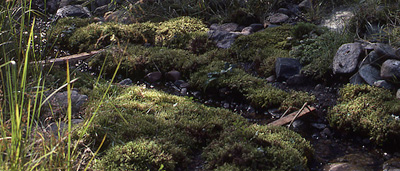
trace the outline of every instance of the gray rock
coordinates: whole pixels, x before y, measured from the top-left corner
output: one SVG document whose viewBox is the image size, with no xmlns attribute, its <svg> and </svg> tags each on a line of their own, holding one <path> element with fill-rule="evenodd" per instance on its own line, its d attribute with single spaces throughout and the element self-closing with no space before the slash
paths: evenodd
<svg viewBox="0 0 400 171">
<path fill-rule="evenodd" d="M 54 120 L 63 119 L 66 117 L 68 106 L 68 92 L 66 91 L 64 92 L 59 92 L 50 97 L 44 104 L 41 111 L 42 112 L 41 117 L 44 118 Z M 79 113 L 81 107 L 88 99 L 89 98 L 85 95 L 80 94 L 75 90 L 71 90 L 71 111 L 74 119 L 78 116 L 74 116 Z"/>
<path fill-rule="evenodd" d="M 162 77 L 162 73 L 160 72 L 150 72 L 152 73 L 148 73 L 145 77 L 146 80 L 152 83 L 159 81 Z"/>
<path fill-rule="evenodd" d="M 375 82 L 382 79 L 380 76 L 380 70 L 370 65 L 363 65 L 359 70 L 359 74 L 364 80 L 366 82 L 370 85 L 374 85 L 374 81 Z"/>
<path fill-rule="evenodd" d="M 326 165 L 323 170 L 324 171 L 365 171 L 366 169 L 356 165 L 349 163 L 333 163 Z"/>
<path fill-rule="evenodd" d="M 231 32 L 215 30 L 211 30 L 209 31 L 208 32 L 209 38 L 215 41 L 217 46 L 217 47 L 225 49 L 230 48 L 232 44 L 233 44 L 235 40 L 240 34 L 240 33 Z"/>
<path fill-rule="evenodd" d="M 276 80 L 276 79 L 275 75 L 271 75 L 273 76 L 270 76 L 266 78 L 267 82 L 275 82 Z"/>
<path fill-rule="evenodd" d="M 362 78 L 358 72 L 356 73 L 352 76 L 351 76 L 349 81 L 350 81 L 351 84 L 358 85 L 365 84 L 365 82 L 363 78 Z"/>
<path fill-rule="evenodd" d="M 130 85 L 134 82 L 129 78 L 127 78 L 119 82 L 120 85 Z"/>
<path fill-rule="evenodd" d="M 290 77 L 300 73 L 301 68 L 301 64 L 300 63 L 297 59 L 289 58 L 277 58 L 276 62 L 275 63 L 275 68 L 276 76 L 278 80 L 286 80 Z"/>
<path fill-rule="evenodd" d="M 395 89 L 395 86 L 394 85 L 390 83 L 385 80 L 379 80 L 374 82 L 374 86 L 381 87 L 379 88 L 384 88 L 390 90 Z"/>
<path fill-rule="evenodd" d="M 360 56 L 362 52 L 362 48 L 360 44 L 358 43 L 349 43 L 347 44 L 343 44 L 338 50 L 335 56 L 334 55 L 333 66 L 333 72 L 336 74 L 346 74 L 354 72 L 357 67 L 359 59 Z"/>
<path fill-rule="evenodd" d="M 32 9 L 33 9 L 37 10 L 43 13 L 48 13 L 52 14 L 56 13 L 60 6 L 60 0 L 46 0 L 48 1 L 40 0 L 33 0 L 31 1 Z"/>
<path fill-rule="evenodd" d="M 125 24 L 131 24 L 136 22 L 136 21 L 133 15 L 129 12 L 125 10 L 116 10 L 118 11 L 111 12 L 107 12 L 104 16 L 106 22 L 113 22 Z"/>
<path fill-rule="evenodd" d="M 400 99 L 400 89 L 398 89 L 396 93 L 396 98 L 399 99 Z"/>
<path fill-rule="evenodd" d="M 62 18 L 67 17 L 74 17 L 87 18 L 92 16 L 88 9 L 89 8 L 84 7 L 80 5 L 69 5 L 58 9 L 56 15 L 56 17 Z"/>
<path fill-rule="evenodd" d="M 240 31 L 239 29 L 239 25 L 235 23 L 226 23 L 221 25 L 217 24 L 213 24 L 210 26 L 210 30 L 216 30 L 230 32 Z"/>
<path fill-rule="evenodd" d="M 245 35 L 249 35 L 250 34 L 258 31 L 263 29 L 265 27 L 261 24 L 251 24 L 251 25 L 242 29 L 241 33 Z"/>
<path fill-rule="evenodd" d="M 380 43 L 376 43 L 375 46 L 374 51 L 376 51 L 376 52 L 380 58 L 384 60 L 387 59 L 400 59 L 396 54 L 396 50 L 389 45 L 387 44 Z"/>
<path fill-rule="evenodd" d="M 181 73 L 179 71 L 173 70 L 174 71 L 170 71 L 166 73 L 165 74 L 165 78 L 170 81 L 176 81 L 180 79 L 181 77 Z"/>
<path fill-rule="evenodd" d="M 400 77 L 400 62 L 399 60 L 395 60 L 389 59 L 384 62 L 381 67 L 381 77 L 386 80 L 391 81 L 399 81 Z"/>
<path fill-rule="evenodd" d="M 293 14 L 293 12 L 286 8 L 280 8 L 276 11 L 279 13 L 285 14 L 289 16 Z"/>
<path fill-rule="evenodd" d="M 268 17 L 268 21 L 272 24 L 280 24 L 286 22 L 289 18 L 290 17 L 285 14 L 280 13 L 276 13 L 276 14 L 271 15 L 273 16 Z"/>
<path fill-rule="evenodd" d="M 382 166 L 383 171 L 400 171 L 400 158 L 393 158 L 389 160 L 385 162 L 384 161 L 383 168 Z"/>
<path fill-rule="evenodd" d="M 312 6 L 312 4 L 310 0 L 304 0 L 297 6 L 301 9 L 310 9 Z"/>
<path fill-rule="evenodd" d="M 60 134 L 61 137 L 63 137 L 67 130 L 68 132 L 68 122 L 65 122 L 61 121 L 59 122 L 53 122 L 46 126 L 45 131 L 52 134 L 56 137 Z M 71 119 L 71 124 L 72 126 L 76 126 L 78 124 L 83 122 L 85 120 L 81 119 Z"/>
<path fill-rule="evenodd" d="M 371 51 L 363 60 L 360 64 L 360 66 L 362 66 L 368 64 L 379 66 L 384 61 L 381 61 L 379 55 L 375 52 L 377 51 Z"/>
</svg>

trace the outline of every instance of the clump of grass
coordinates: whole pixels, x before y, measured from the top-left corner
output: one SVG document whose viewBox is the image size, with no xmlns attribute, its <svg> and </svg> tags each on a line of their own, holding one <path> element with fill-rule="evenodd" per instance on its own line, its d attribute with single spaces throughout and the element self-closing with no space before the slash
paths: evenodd
<svg viewBox="0 0 400 171">
<path fill-rule="evenodd" d="M 380 88 L 367 85 L 353 85 L 347 84 L 340 91 L 340 96 L 339 103 L 330 110 L 328 114 L 328 118 L 331 125 L 332 126 L 340 130 L 356 133 L 370 138 L 374 142 L 381 145 L 386 144 L 394 144 L 398 143 L 399 136 L 400 122 L 398 118 L 399 109 L 398 100 L 387 90 Z"/>
</svg>

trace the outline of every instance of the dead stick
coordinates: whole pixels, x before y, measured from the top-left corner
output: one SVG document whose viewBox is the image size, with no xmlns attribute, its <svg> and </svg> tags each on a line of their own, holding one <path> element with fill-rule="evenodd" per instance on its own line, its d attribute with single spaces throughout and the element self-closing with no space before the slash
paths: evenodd
<svg viewBox="0 0 400 171">
<path fill-rule="evenodd" d="M 305 103 L 304 104 L 302 107 L 295 116 L 289 124 L 288 127 L 289 129 L 290 127 L 294 121 L 298 116 L 304 109 L 308 103 L 307 102 Z"/>
</svg>

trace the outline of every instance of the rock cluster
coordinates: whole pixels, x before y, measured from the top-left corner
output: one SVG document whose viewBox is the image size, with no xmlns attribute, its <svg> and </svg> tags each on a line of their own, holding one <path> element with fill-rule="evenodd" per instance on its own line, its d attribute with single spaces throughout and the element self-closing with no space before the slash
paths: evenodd
<svg viewBox="0 0 400 171">
<path fill-rule="evenodd" d="M 332 64 L 333 68 L 333 72 L 338 75 L 352 75 L 350 79 L 350 83 L 355 84 L 367 84 L 384 88 L 389 89 L 394 89 L 399 82 L 398 78 L 400 78 L 400 50 L 396 50 L 388 44 L 378 43 L 349 43 L 341 46 L 338 50 L 335 56 Z"/>
</svg>

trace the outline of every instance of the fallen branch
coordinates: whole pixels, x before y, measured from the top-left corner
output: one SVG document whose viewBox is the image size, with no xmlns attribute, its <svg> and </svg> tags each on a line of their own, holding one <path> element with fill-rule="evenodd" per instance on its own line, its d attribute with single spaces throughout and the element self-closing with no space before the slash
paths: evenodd
<svg viewBox="0 0 400 171">
<path fill-rule="evenodd" d="M 270 123 L 267 125 L 280 126 L 281 126 L 289 123 L 293 121 L 294 121 L 294 119 L 301 117 L 316 110 L 314 107 L 310 106 L 306 106 L 305 108 L 305 104 L 302 109 L 302 110 L 297 111 L 290 114 L 277 120 Z"/>
<path fill-rule="evenodd" d="M 68 60 L 70 62 L 75 62 L 75 61 L 87 59 L 103 51 L 104 51 L 104 49 L 100 49 L 100 50 L 88 52 L 81 53 L 67 56 L 53 59 L 47 60 L 45 60 L 34 62 L 31 63 L 42 64 L 53 64 L 53 62 L 56 65 L 66 64 L 64 63 Z"/>
</svg>

